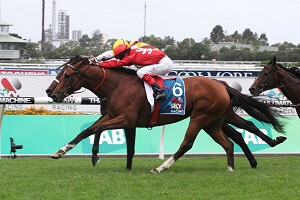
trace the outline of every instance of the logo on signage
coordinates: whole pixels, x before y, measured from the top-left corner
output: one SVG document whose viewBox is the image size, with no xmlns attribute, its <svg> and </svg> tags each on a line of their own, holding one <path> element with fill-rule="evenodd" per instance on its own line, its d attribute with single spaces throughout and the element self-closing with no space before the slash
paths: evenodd
<svg viewBox="0 0 300 200">
<path fill-rule="evenodd" d="M 247 144 L 251 151 L 255 152 L 258 151 L 269 148 L 269 145 L 260 138 L 252 133 L 248 131 L 241 129 L 235 129 L 242 134 L 245 142 Z M 271 138 L 272 138 L 272 131 L 269 124 L 263 124 L 255 119 L 253 119 L 253 118 L 248 121 L 252 121 L 259 130 L 266 135 Z M 238 152 L 242 152 L 241 148 L 237 145 L 235 143 L 235 151 Z"/>
<path fill-rule="evenodd" d="M 22 85 L 20 81 L 16 78 L 12 79 L 11 81 L 6 78 L 2 78 L 1 81 L 1 83 L 0 96 L 7 97 L 19 97 L 17 90 L 20 90 L 22 87 Z"/>
<path fill-rule="evenodd" d="M 100 145 L 100 153 L 112 153 L 118 151 L 126 152 L 126 144 L 125 133 L 123 129 L 115 129 L 113 130 L 107 130 L 102 132 L 100 136 L 99 147 Z M 82 146 L 83 153 L 87 153 L 90 154 L 92 149 L 92 144 L 93 146 L 94 142 L 95 135 L 93 134 L 81 142 Z M 93 122 L 89 122 L 89 123 L 84 124 L 81 128 L 82 131 L 93 124 Z"/>
</svg>

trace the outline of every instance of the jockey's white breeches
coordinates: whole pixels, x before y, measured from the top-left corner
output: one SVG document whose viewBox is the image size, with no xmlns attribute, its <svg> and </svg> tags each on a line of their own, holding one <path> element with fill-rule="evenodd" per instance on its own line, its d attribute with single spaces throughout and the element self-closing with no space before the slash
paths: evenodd
<svg viewBox="0 0 300 200">
<path fill-rule="evenodd" d="M 154 64 L 145 66 L 140 68 L 137 72 L 137 76 L 142 79 L 142 77 L 146 74 L 148 74 L 152 76 L 164 75 L 171 72 L 173 68 L 173 63 L 171 59 L 167 56 L 165 56 L 157 63 L 159 64 Z"/>
</svg>

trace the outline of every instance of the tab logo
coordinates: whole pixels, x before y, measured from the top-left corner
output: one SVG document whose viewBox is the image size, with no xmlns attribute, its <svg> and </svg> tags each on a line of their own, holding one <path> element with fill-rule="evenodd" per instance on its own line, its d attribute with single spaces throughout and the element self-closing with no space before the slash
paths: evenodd
<svg viewBox="0 0 300 200">
<path fill-rule="evenodd" d="M 245 130 L 236 128 L 236 131 L 240 132 L 242 135 L 246 144 L 247 144 L 251 151 L 256 152 L 265 149 L 270 148 L 270 146 L 260 138 L 252 133 Z M 271 138 L 272 138 L 272 130 L 269 124 L 263 124 L 255 119 L 252 118 L 248 121 L 252 121 L 259 130 L 264 134 Z M 235 144 L 234 145 L 234 151 L 237 152 L 243 152 L 239 146 Z"/>
</svg>

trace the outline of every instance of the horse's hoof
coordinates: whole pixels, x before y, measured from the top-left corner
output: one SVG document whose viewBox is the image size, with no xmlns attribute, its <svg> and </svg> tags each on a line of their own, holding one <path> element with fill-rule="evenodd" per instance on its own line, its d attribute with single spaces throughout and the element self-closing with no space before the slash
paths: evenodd
<svg viewBox="0 0 300 200">
<path fill-rule="evenodd" d="M 228 166 L 228 171 L 230 172 L 234 172 L 234 171 L 233 167 Z"/>
<path fill-rule="evenodd" d="M 56 153 L 52 155 L 51 158 L 56 159 L 62 158 L 61 157 L 61 155 Z"/>
<path fill-rule="evenodd" d="M 126 167 L 126 170 L 130 170 L 128 171 L 132 170 L 132 168 Z"/>
<path fill-rule="evenodd" d="M 257 167 L 257 165 L 252 165 L 251 167 L 252 169 L 256 169 Z"/>
<path fill-rule="evenodd" d="M 279 144 L 284 142 L 287 138 L 283 136 L 280 136 L 276 138 L 276 140 L 278 143 Z"/>
<path fill-rule="evenodd" d="M 256 169 L 258 163 L 256 161 L 255 163 L 251 165 L 251 167 L 252 169 Z"/>
<path fill-rule="evenodd" d="M 160 172 L 155 168 L 156 169 L 152 169 L 150 172 L 153 174 L 159 174 Z"/>
<path fill-rule="evenodd" d="M 97 157 L 92 157 L 92 164 L 94 168 L 99 161 L 99 158 Z"/>
</svg>

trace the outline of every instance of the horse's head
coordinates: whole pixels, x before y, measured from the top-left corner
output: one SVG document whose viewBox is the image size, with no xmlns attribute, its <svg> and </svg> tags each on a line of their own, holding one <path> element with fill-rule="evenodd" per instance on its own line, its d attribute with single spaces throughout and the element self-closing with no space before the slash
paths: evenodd
<svg viewBox="0 0 300 200">
<path fill-rule="evenodd" d="M 72 63 L 72 62 L 80 57 L 81 56 L 77 55 L 72 57 L 71 57 L 68 62 L 67 62 L 60 66 L 56 68 L 56 70 L 61 69 L 61 70 L 53 81 L 50 85 L 46 90 L 47 96 L 50 97 L 52 96 L 53 92 L 55 89 L 63 73 L 63 72 L 67 66 L 67 64 Z"/>
<path fill-rule="evenodd" d="M 258 96 L 261 93 L 267 90 L 272 89 L 276 87 L 276 83 L 277 79 L 276 72 L 278 68 L 276 61 L 276 57 L 274 55 L 274 58 L 263 68 L 254 82 L 250 87 L 249 89 L 250 93 L 254 96 Z"/>
<path fill-rule="evenodd" d="M 92 63 L 90 62 L 92 62 L 90 57 L 76 56 L 71 58 L 68 62 L 61 66 L 63 68 L 62 69 L 56 78 L 57 81 L 54 80 L 46 91 L 49 97 L 49 94 L 54 101 L 55 102 L 62 102 L 64 98 L 72 94 L 76 91 L 80 89 L 84 84 L 84 76 Z"/>
</svg>

